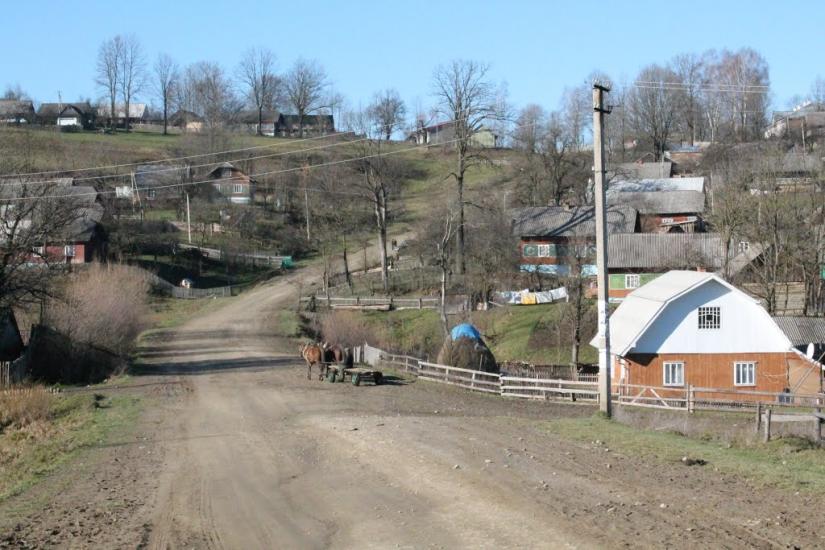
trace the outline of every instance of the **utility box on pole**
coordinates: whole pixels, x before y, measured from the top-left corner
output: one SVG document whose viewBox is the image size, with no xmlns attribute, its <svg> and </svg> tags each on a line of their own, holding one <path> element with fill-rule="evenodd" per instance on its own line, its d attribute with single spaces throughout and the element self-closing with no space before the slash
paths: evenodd
<svg viewBox="0 0 825 550">
<path fill-rule="evenodd" d="M 597 296 L 598 326 L 597 336 L 599 367 L 599 397 L 600 411 L 609 417 L 612 415 L 611 391 L 610 336 L 609 329 L 607 251 L 606 200 L 604 148 L 604 116 L 610 112 L 604 103 L 604 97 L 610 87 L 594 82 L 593 94 L 594 182 L 595 213 L 596 227 L 596 256 L 598 292 Z"/>
</svg>

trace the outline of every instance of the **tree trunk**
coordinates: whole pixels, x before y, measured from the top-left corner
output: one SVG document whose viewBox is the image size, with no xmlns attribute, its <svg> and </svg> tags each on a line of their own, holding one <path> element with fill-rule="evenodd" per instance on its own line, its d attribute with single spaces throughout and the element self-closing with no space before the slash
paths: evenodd
<svg viewBox="0 0 825 550">
<path fill-rule="evenodd" d="M 583 313 L 583 282 L 581 274 L 577 274 L 574 284 L 574 312 L 572 340 L 571 359 L 571 363 L 574 367 L 578 364 L 581 341 L 581 328 Z"/>
<path fill-rule="evenodd" d="M 449 335 L 448 322 L 446 312 L 446 299 L 447 277 L 447 271 L 448 271 L 446 259 L 441 262 L 441 274 L 440 297 L 440 314 L 442 326 L 445 336 Z"/>
<path fill-rule="evenodd" d="M 168 128 L 168 99 L 164 96 L 163 105 L 163 135 L 168 135 L 167 126 Z"/>
<path fill-rule="evenodd" d="M 343 254 L 343 264 L 346 281 L 351 293 L 353 288 L 353 284 L 348 260 L 348 253 L 346 237 L 344 235 L 342 238 Z"/>
<path fill-rule="evenodd" d="M 130 131 L 129 119 L 130 111 L 130 98 L 124 98 L 124 122 L 125 130 L 128 134 Z"/>
<path fill-rule="evenodd" d="M 458 171 L 456 176 L 458 196 L 458 205 L 459 209 L 458 216 L 458 224 L 456 236 L 457 240 L 457 249 L 456 253 L 457 269 L 458 274 L 464 276 L 466 269 L 465 250 L 464 203 L 463 199 L 464 183 L 464 154 L 459 151 L 459 160 Z"/>
<path fill-rule="evenodd" d="M 258 109 L 258 122 L 257 135 L 261 136 L 263 135 L 262 130 L 262 112 L 263 106 L 259 104 Z"/>
</svg>

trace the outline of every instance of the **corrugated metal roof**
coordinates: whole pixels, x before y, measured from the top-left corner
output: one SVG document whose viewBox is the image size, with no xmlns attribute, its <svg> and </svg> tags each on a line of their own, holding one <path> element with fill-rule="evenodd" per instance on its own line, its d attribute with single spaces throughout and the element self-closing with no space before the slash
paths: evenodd
<svg viewBox="0 0 825 550">
<path fill-rule="evenodd" d="M 548 206 L 544 207 L 530 207 L 513 210 L 513 234 L 522 237 L 541 236 L 545 237 L 556 236 L 572 237 L 577 236 L 595 236 L 595 210 L 593 206 L 568 208 L 561 206 Z M 607 221 L 608 233 L 631 233 L 636 229 L 637 213 L 635 209 L 624 206 L 614 206 L 607 209 Z"/>
<path fill-rule="evenodd" d="M 790 316 L 777 316 L 772 318 L 791 341 L 794 346 L 799 346 L 806 345 L 810 343 L 819 344 L 825 343 L 825 318 Z"/>
<path fill-rule="evenodd" d="M 608 191 L 629 192 L 679 191 L 690 191 L 703 192 L 705 177 L 688 177 L 686 178 L 658 178 L 631 180 L 621 180 L 609 183 L 608 187 Z"/>
<path fill-rule="evenodd" d="M 652 233 L 611 234 L 608 239 L 608 267 L 617 269 L 624 268 L 637 269 L 652 268 L 656 269 L 669 268 L 693 268 L 700 267 L 716 269 L 722 267 L 725 250 L 723 240 L 719 234 L 703 233 L 662 234 Z"/>
<path fill-rule="evenodd" d="M 625 205 L 633 207 L 642 214 L 667 214 L 690 213 L 703 213 L 705 206 L 705 196 L 703 192 L 691 191 L 665 191 L 643 192 L 624 192 L 611 189 L 607 195 L 608 204 L 614 205 Z"/>
</svg>

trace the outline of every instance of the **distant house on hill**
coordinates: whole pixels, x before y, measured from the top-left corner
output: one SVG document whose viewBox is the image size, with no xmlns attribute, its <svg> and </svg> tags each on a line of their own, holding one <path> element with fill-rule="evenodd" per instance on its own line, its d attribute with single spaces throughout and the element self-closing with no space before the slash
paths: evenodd
<svg viewBox="0 0 825 550">
<path fill-rule="evenodd" d="M 35 111 L 32 102 L 27 100 L 0 100 L 0 124 L 32 124 L 35 120 Z"/>
<path fill-rule="evenodd" d="M 660 162 L 640 162 L 620 163 L 614 168 L 608 171 L 608 176 L 610 180 L 624 180 L 655 179 L 670 178 L 672 175 L 672 163 L 668 161 Z"/>
<path fill-rule="evenodd" d="M 660 398 L 684 397 L 687 386 L 776 393 L 799 388 L 810 377 L 821 385 L 823 365 L 799 352 L 785 334 L 758 301 L 713 274 L 688 271 L 670 271 L 630 293 L 610 318 L 611 364 L 614 380 L 620 393 L 638 394 L 638 388 L 626 387 L 633 385 L 655 387 Z M 736 399 L 744 401 L 774 401 L 776 396 L 753 394 L 739 394 Z M 597 346 L 595 337 L 590 345 Z"/>
<path fill-rule="evenodd" d="M 250 204 L 254 197 L 254 191 L 255 181 L 235 166 L 227 162 L 225 162 L 211 171 L 208 176 L 212 183 L 213 187 L 229 202 L 235 204 Z"/>
<path fill-rule="evenodd" d="M 663 191 L 641 192 L 617 192 L 610 190 L 607 194 L 607 204 L 617 206 L 622 205 L 631 207 L 637 210 L 640 215 L 640 230 L 645 233 L 693 233 L 704 229 L 703 216 L 705 209 L 705 193 L 697 191 Z"/>
<path fill-rule="evenodd" d="M 190 171 L 188 166 L 180 165 L 145 164 L 136 166 L 134 174 L 134 187 L 127 185 L 119 186 L 116 190 L 117 197 L 130 200 L 135 203 L 154 205 L 168 206 L 170 202 L 176 202 L 181 199 L 183 190 L 182 183 L 190 179 Z M 134 195 L 136 190 L 139 196 Z"/>
<path fill-rule="evenodd" d="M 448 121 L 428 126 L 420 125 L 415 132 L 409 134 L 408 141 L 420 145 L 451 145 L 456 141 L 453 121 Z M 499 142 L 500 137 L 488 128 L 482 127 L 471 136 L 470 141 L 471 145 L 481 148 L 496 148 L 500 145 Z"/>
<path fill-rule="evenodd" d="M 257 134 L 259 123 L 261 127 L 261 134 L 268 136 L 275 136 L 278 131 L 282 115 L 278 111 L 272 110 L 263 110 L 259 119 L 259 114 L 257 110 L 247 110 L 238 114 L 237 119 L 240 126 L 250 133 Z"/>
<path fill-rule="evenodd" d="M 204 119 L 196 113 L 185 110 L 179 110 L 171 115 L 168 120 L 170 125 L 179 129 L 183 132 L 197 132 L 202 131 Z"/>
<path fill-rule="evenodd" d="M 764 133 L 765 139 L 778 138 L 788 138 L 799 142 L 816 138 L 825 135 L 825 107 L 814 102 L 808 101 L 788 111 L 774 111 L 772 121 Z"/>
<path fill-rule="evenodd" d="M 583 273 L 589 275 L 595 274 L 594 253 L 596 232 L 595 225 L 595 209 L 591 206 L 581 207 L 547 206 L 516 209 L 512 214 L 512 230 L 514 235 L 520 239 L 520 269 L 524 272 L 538 272 L 563 276 L 569 274 L 572 265 L 579 264 Z M 609 207 L 607 213 L 607 228 L 609 234 L 637 232 L 638 227 L 638 216 L 635 209 L 624 206 Z"/>
<path fill-rule="evenodd" d="M 129 125 L 148 122 L 150 119 L 150 112 L 145 103 L 130 103 L 128 121 Z M 125 127 L 127 119 L 125 111 L 125 105 L 121 103 L 115 103 L 115 125 Z M 111 106 L 109 102 L 102 102 L 97 110 L 97 117 L 103 121 L 107 121 L 111 119 Z"/>
<path fill-rule="evenodd" d="M 302 118 L 297 115 L 290 115 L 280 114 L 275 129 L 277 134 L 284 137 L 301 137 L 303 131 L 303 136 L 317 136 L 324 135 L 335 132 L 334 120 L 332 115 L 306 115 Z"/>
<path fill-rule="evenodd" d="M 45 103 L 41 104 L 37 112 L 37 118 L 40 124 L 45 125 L 55 125 L 61 127 L 77 127 L 87 129 L 93 128 L 95 123 L 96 117 L 94 108 L 87 102 L 81 102 L 77 103 Z"/>
</svg>

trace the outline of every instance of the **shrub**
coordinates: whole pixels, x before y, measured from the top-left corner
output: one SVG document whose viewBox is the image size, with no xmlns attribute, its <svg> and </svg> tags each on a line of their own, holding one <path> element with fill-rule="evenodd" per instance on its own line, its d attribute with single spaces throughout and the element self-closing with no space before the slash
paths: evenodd
<svg viewBox="0 0 825 550">
<path fill-rule="evenodd" d="M 47 310 L 46 324 L 75 343 L 86 344 L 122 356 L 128 354 L 136 338 L 143 329 L 148 310 L 147 300 L 150 284 L 146 275 L 127 266 L 93 264 L 77 275 L 66 285 L 61 297 L 50 304 Z"/>
<path fill-rule="evenodd" d="M 360 345 L 368 341 L 374 345 L 380 345 L 381 338 L 376 339 L 376 331 L 363 323 L 358 313 L 349 311 L 332 311 L 321 318 L 321 335 L 325 341 L 347 347 L 352 347 Z"/>
<path fill-rule="evenodd" d="M 22 427 L 35 422 L 47 419 L 50 415 L 53 396 L 40 385 L 27 388 L 19 388 L 10 390 L 0 391 L 0 431 L 9 426 Z"/>
</svg>

